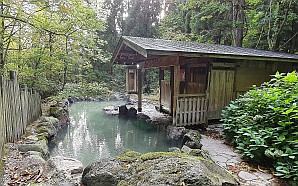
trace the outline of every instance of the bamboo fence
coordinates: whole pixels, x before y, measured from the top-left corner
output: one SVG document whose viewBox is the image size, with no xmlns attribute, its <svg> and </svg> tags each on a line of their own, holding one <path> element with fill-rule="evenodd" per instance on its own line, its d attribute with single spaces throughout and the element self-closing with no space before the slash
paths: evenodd
<svg viewBox="0 0 298 186">
<path fill-rule="evenodd" d="M 12 142 L 19 139 L 24 134 L 25 130 L 27 124 L 32 122 L 36 120 L 40 117 L 42 113 L 41 108 L 41 98 L 39 94 L 34 92 L 32 89 L 28 89 L 27 86 L 20 86 L 18 83 L 15 72 L 11 71 L 10 74 L 10 80 L 6 80 L 1 74 L 0 77 L 0 154 L 2 151 L 3 145 L 7 142 Z"/>
</svg>

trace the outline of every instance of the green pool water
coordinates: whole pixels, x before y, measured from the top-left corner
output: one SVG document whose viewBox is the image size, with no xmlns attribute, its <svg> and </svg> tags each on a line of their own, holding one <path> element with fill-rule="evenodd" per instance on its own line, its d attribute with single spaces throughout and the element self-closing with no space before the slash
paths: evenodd
<svg viewBox="0 0 298 186">
<path fill-rule="evenodd" d="M 122 119 L 117 116 L 111 116 L 107 115 L 103 112 L 103 108 L 107 106 L 113 105 L 117 106 L 123 104 L 123 102 L 79 102 L 70 106 L 70 125 L 60 131 L 53 141 L 49 144 L 51 157 L 59 155 L 74 158 L 79 160 L 86 166 L 99 159 L 113 157 L 121 153 L 123 150 L 128 149 L 143 153 L 155 151 L 167 151 L 169 147 L 177 146 L 178 144 L 172 141 L 167 140 L 165 131 L 163 126 L 154 126 L 154 127 L 139 121 Z"/>
</svg>

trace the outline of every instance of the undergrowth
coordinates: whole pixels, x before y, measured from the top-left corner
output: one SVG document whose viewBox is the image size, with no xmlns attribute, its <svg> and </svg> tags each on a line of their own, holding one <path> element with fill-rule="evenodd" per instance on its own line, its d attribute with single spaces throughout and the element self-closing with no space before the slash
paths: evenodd
<svg viewBox="0 0 298 186">
<path fill-rule="evenodd" d="M 298 77 L 296 72 L 285 74 L 276 73 L 273 79 L 263 84 L 259 87 L 255 87 L 240 98 L 233 102 L 222 112 L 225 134 L 224 138 L 231 144 L 235 146 L 242 156 L 260 163 L 270 165 L 274 168 L 275 176 L 290 180 L 298 180 Z"/>
</svg>

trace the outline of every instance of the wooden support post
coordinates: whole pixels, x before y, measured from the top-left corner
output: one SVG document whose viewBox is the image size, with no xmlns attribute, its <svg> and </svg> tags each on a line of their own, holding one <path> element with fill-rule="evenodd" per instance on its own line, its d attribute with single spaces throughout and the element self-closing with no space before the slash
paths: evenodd
<svg viewBox="0 0 298 186">
<path fill-rule="evenodd" d="M 14 71 L 10 71 L 9 75 L 10 73 L 10 80 L 14 81 L 16 78 L 16 72 Z"/>
<path fill-rule="evenodd" d="M 173 117 L 173 108 L 174 96 L 173 98 L 174 94 L 174 66 L 170 66 L 170 81 L 171 95 L 171 102 L 170 109 L 170 113 Z"/>
<path fill-rule="evenodd" d="M 142 110 L 142 69 L 138 69 L 138 112 L 141 112 Z"/>
<path fill-rule="evenodd" d="M 161 81 L 164 80 L 164 70 L 160 68 L 159 69 L 159 91 L 160 89 L 159 94 L 159 100 L 160 112 L 162 109 L 162 105 L 161 101 L 162 99 L 161 98 L 162 94 L 163 93 L 161 92 L 166 90 L 162 90 L 162 86 Z"/>
<path fill-rule="evenodd" d="M 177 98 L 180 90 L 180 69 L 179 60 L 179 56 L 176 56 L 172 58 L 172 63 L 178 65 L 171 66 L 170 69 L 170 77 L 171 95 L 171 110 L 170 108 L 171 114 L 174 118 L 176 113 Z"/>
<path fill-rule="evenodd" d="M 177 106 L 178 95 L 180 92 L 179 93 L 180 89 L 180 65 L 175 65 L 174 68 L 174 87 L 173 102 L 173 114 L 174 118 L 175 118 Z M 178 59 L 179 61 L 179 58 Z"/>
</svg>

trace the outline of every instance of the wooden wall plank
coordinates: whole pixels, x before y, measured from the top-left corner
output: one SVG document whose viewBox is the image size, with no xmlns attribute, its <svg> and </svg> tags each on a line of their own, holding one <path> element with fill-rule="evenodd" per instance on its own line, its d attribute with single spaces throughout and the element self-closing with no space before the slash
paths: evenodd
<svg viewBox="0 0 298 186">
<path fill-rule="evenodd" d="M 220 119 L 221 117 L 221 113 L 222 109 L 226 106 L 233 100 L 234 90 L 234 77 L 235 71 L 233 70 L 216 70 L 212 69 L 211 72 L 210 78 L 208 106 L 208 119 Z"/>
</svg>

